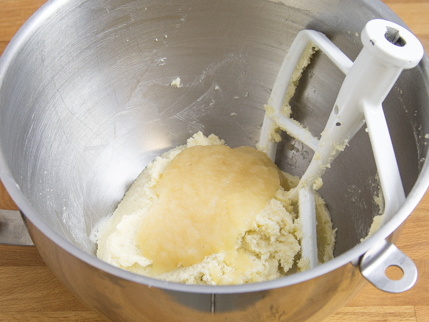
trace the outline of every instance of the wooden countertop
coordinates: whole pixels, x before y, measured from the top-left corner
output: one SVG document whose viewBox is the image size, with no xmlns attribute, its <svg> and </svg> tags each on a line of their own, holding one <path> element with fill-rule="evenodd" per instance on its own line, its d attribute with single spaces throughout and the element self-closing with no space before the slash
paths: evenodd
<svg viewBox="0 0 429 322">
<path fill-rule="evenodd" d="M 91 311 L 71 294 L 55 277 L 46 266 L 34 247 L 0 246 L 0 321 L 107 321 L 96 313 Z M 397 245 L 401 250 L 414 260 L 419 270 L 419 278 L 416 284 L 411 290 L 401 294 L 388 294 L 380 291 L 369 284 L 350 302 L 344 307 L 323 321 L 325 322 L 344 321 L 429 321 L 429 232 L 429 191 L 406 222 L 405 227 Z M 0 55 L 18 29 L 46 0 L 0 0 Z M 386 4 L 401 17 L 422 42 L 427 52 L 429 52 L 429 0 L 384 0 Z M 0 209 L 17 209 L 2 185 L 0 185 Z"/>
</svg>

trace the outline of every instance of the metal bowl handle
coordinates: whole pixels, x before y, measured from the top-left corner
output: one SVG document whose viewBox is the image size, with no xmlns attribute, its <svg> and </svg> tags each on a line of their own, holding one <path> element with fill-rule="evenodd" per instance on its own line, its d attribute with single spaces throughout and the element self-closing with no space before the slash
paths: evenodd
<svg viewBox="0 0 429 322">
<path fill-rule="evenodd" d="M 15 210 L 0 210 L 0 244 L 16 245 L 25 246 L 32 246 L 33 243 L 27 229 L 27 227 L 20 212 Z"/>
<path fill-rule="evenodd" d="M 418 274 L 417 268 L 413 261 L 393 244 L 384 240 L 383 240 L 364 254 L 360 263 L 360 269 L 361 273 L 369 282 L 382 291 L 393 293 L 398 293 L 406 291 L 413 287 L 417 280 Z M 386 274 L 386 270 L 392 266 L 399 267 L 403 273 L 402 279 L 394 280 L 390 279 Z"/>
</svg>

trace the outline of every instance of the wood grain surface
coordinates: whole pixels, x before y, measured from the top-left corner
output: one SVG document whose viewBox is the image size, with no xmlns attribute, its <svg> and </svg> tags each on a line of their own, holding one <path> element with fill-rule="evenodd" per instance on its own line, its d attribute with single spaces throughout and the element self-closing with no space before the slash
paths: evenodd
<svg viewBox="0 0 429 322">
<path fill-rule="evenodd" d="M 0 321 L 107 321 L 102 317 L 90 310 L 72 295 L 54 276 L 46 266 L 34 247 L 0 246 Z M 409 291 L 401 294 L 388 294 L 380 291 L 369 284 L 347 305 L 323 321 L 325 322 L 344 321 L 429 321 L 429 191 L 406 222 L 405 227 L 397 245 L 401 250 L 414 260 L 419 270 L 419 278 L 416 285 Z M 45 0 L 0 0 L 0 55 L 12 37 L 29 16 L 45 3 Z M 423 43 L 425 50 L 429 53 L 429 0 L 385 0 L 384 2 L 404 21 Z M 17 209 L 2 185 L 0 185 L 0 209 Z"/>
</svg>

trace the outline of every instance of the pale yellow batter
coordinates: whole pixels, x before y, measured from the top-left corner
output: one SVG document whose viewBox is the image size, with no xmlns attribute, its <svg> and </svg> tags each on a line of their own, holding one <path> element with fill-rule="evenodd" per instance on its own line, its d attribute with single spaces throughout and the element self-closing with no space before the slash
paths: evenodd
<svg viewBox="0 0 429 322">
<path fill-rule="evenodd" d="M 301 225 L 294 205 L 287 198 L 286 190 L 296 185 L 299 179 L 280 172 L 265 154 L 250 147 L 229 148 L 215 135 L 206 136 L 199 132 L 189 139 L 186 145 L 171 150 L 154 160 L 140 175 L 126 194 L 113 215 L 101 225 L 96 233 L 98 246 L 97 257 L 111 264 L 136 273 L 170 281 L 197 284 L 236 284 L 262 281 L 278 278 L 289 273 L 305 269 L 305 259 L 301 259 L 300 252 Z M 318 223 L 319 261 L 323 262 L 333 258 L 334 234 L 329 215 L 322 199 L 317 197 L 317 217 Z"/>
</svg>

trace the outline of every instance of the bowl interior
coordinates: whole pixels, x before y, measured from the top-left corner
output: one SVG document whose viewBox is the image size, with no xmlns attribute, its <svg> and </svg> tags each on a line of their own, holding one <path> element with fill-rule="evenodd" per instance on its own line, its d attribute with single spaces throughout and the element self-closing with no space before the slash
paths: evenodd
<svg viewBox="0 0 429 322">
<path fill-rule="evenodd" d="M 7 169 L 34 210 L 56 232 L 85 251 L 94 254 L 95 246 L 89 239 L 90 231 L 98 220 L 112 212 L 133 180 L 154 157 L 173 147 L 184 144 L 191 135 L 200 130 L 207 135 L 213 133 L 224 139 L 230 146 L 255 145 L 258 140 L 266 103 L 281 64 L 294 37 L 302 29 L 313 29 L 323 32 L 354 61 L 362 47 L 359 35 L 367 20 L 380 17 L 400 23 L 397 17 L 380 2 L 352 1 L 327 1 L 286 2 L 257 0 L 237 1 L 109 1 L 51 3 L 36 14 L 25 26 L 9 47 L 3 59 L 3 73 L 0 82 L 0 131 L 1 149 Z M 323 177 L 324 184 L 320 192 L 327 202 L 337 234 L 336 256 L 354 247 L 366 235 L 374 217 L 380 211 L 373 197 L 379 191 L 374 160 L 367 133 L 362 129 Z M 384 107 L 406 194 L 410 192 L 420 174 L 427 151 L 428 116 L 427 61 L 426 57 L 418 68 L 404 72 L 384 103 Z M 317 135 L 322 131 L 344 77 L 322 53 L 317 53 L 308 69 L 304 73 L 292 103 L 294 117 Z M 275 160 L 281 169 L 296 175 L 302 175 L 313 153 L 300 143 L 284 134 Z M 169 85 L 178 76 L 183 87 L 175 88 Z"/>
</svg>

